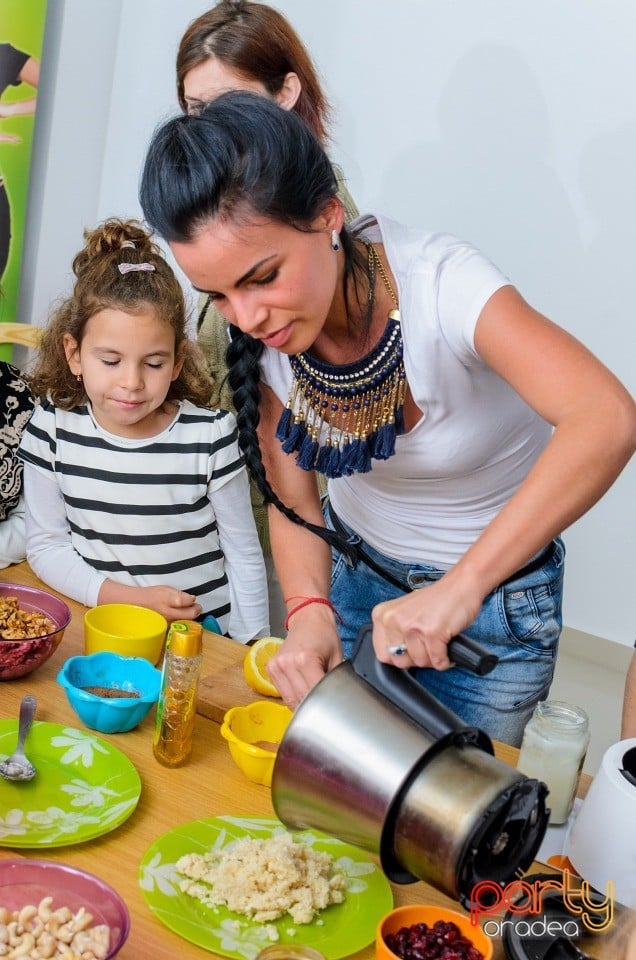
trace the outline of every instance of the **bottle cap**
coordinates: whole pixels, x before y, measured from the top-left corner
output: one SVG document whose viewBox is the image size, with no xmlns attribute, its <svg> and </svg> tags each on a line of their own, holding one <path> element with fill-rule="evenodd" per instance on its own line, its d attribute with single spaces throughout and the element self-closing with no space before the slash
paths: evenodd
<svg viewBox="0 0 636 960">
<path fill-rule="evenodd" d="M 201 653 L 202 647 L 202 627 L 198 622 L 190 620 L 174 621 L 169 628 L 166 645 L 166 649 L 178 656 L 197 656 Z"/>
</svg>

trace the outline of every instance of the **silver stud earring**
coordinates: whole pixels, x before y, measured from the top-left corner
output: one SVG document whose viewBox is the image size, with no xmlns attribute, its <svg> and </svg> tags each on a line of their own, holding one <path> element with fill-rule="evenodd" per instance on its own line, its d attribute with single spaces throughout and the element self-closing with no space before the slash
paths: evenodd
<svg viewBox="0 0 636 960">
<path fill-rule="evenodd" d="M 340 247 L 340 236 L 338 232 L 334 228 L 331 233 L 331 242 L 332 248 L 336 253 Z"/>
</svg>

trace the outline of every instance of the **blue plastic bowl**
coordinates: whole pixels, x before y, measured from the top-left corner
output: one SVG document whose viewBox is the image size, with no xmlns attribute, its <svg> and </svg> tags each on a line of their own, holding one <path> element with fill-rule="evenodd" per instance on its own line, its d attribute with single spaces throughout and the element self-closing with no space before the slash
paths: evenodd
<svg viewBox="0 0 636 960">
<path fill-rule="evenodd" d="M 69 703 L 87 727 L 105 733 L 118 733 L 130 731 L 141 722 L 158 699 L 161 685 L 161 671 L 144 658 L 123 656 L 109 652 L 99 652 L 93 654 L 69 658 L 57 675 L 57 680 L 65 690 Z M 99 687 L 136 692 L 140 697 L 112 698 L 99 696 L 86 691 L 84 687 Z"/>
</svg>

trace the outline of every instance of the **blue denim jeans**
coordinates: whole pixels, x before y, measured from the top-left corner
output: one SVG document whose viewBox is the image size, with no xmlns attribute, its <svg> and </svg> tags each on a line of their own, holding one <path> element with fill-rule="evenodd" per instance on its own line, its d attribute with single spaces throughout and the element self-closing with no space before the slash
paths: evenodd
<svg viewBox="0 0 636 960">
<path fill-rule="evenodd" d="M 558 537 L 552 556 L 537 570 L 496 589 L 485 598 L 479 615 L 464 633 L 497 655 L 500 662 L 490 674 L 481 677 L 459 666 L 442 672 L 431 668 L 416 668 L 411 672 L 425 688 L 470 726 L 478 727 L 491 737 L 519 747 L 524 728 L 539 700 L 547 698 L 553 675 L 562 623 L 562 595 L 565 547 Z M 371 619 L 371 612 L 375 605 L 402 595 L 398 589 L 360 561 L 354 569 L 339 552 L 333 551 L 331 598 L 344 623 L 339 630 L 345 657 L 349 657 L 360 627 Z M 443 577 L 444 571 L 429 564 L 405 564 L 380 554 L 343 524 L 353 542 L 361 543 L 365 553 L 404 584 L 404 591 L 423 588 Z"/>
</svg>

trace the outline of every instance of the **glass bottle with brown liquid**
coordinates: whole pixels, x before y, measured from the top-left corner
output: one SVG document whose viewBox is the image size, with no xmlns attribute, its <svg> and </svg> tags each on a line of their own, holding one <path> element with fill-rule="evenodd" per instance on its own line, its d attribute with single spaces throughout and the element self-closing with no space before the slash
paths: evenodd
<svg viewBox="0 0 636 960">
<path fill-rule="evenodd" d="M 202 658 L 202 627 L 195 620 L 173 621 L 168 632 L 163 665 L 161 690 L 157 710 L 153 750 L 155 758 L 165 766 L 175 767 L 185 763 L 191 751 L 196 709 L 196 698 Z"/>
</svg>

